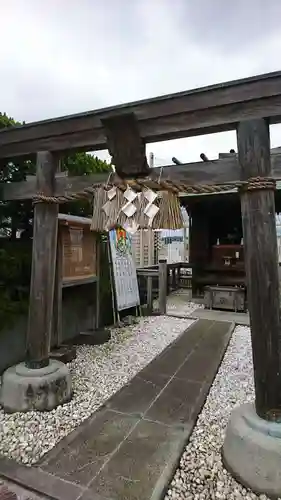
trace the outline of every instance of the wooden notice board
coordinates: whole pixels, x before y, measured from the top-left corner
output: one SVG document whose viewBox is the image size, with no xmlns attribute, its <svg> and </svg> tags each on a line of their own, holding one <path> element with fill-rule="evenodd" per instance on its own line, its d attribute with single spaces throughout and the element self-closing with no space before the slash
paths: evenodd
<svg viewBox="0 0 281 500">
<path fill-rule="evenodd" d="M 52 345 L 59 346 L 62 342 L 62 291 L 65 287 L 69 287 L 91 283 L 95 284 L 96 293 L 93 297 L 93 304 L 95 308 L 95 313 L 93 317 L 93 324 L 94 328 L 99 328 L 99 260 L 99 251 L 98 236 L 90 230 L 92 219 L 64 214 L 59 214 L 58 219 L 59 224 L 58 231 L 56 270 L 56 277 L 53 310 L 52 341 Z"/>
<path fill-rule="evenodd" d="M 123 228 L 118 228 L 116 229 L 112 229 L 109 233 L 109 241 L 112 263 L 117 310 L 120 311 L 140 305 L 140 300 L 136 268 L 133 258 L 132 251 L 132 243 L 130 235 Z"/>
<path fill-rule="evenodd" d="M 90 278 L 98 275 L 98 254 L 97 235 L 90 231 L 90 225 L 68 222 L 64 221 L 60 221 L 60 234 L 62 253 L 62 282 L 80 280 L 83 278 Z"/>
</svg>

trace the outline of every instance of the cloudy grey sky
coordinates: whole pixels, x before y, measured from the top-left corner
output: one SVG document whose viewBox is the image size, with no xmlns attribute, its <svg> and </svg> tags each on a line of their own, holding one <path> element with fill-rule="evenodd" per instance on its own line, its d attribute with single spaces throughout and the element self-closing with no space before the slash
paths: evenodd
<svg viewBox="0 0 281 500">
<path fill-rule="evenodd" d="M 1 76 L 0 109 L 18 120 L 33 121 L 159 95 L 280 69 L 281 39 L 280 21 L 281 17 L 281 0 L 44 0 L 0 0 L 1 37 L 0 54 L 0 72 Z M 147 152 L 154 151 L 157 164 L 170 162 L 172 156 L 176 156 L 183 161 L 197 161 L 202 150 L 211 158 L 217 157 L 219 151 L 226 151 L 237 145 L 234 132 L 150 145 Z M 274 126 L 271 131 L 272 146 L 281 146 L 281 126 Z"/>
</svg>

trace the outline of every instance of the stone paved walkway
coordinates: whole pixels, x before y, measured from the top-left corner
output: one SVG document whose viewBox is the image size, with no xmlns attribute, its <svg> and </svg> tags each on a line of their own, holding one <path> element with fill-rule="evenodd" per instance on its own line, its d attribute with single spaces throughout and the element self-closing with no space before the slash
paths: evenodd
<svg viewBox="0 0 281 500">
<path fill-rule="evenodd" d="M 234 312 L 228 311 L 215 310 L 215 309 L 211 310 L 207 309 L 199 308 L 192 312 L 190 316 L 201 319 L 206 319 L 216 321 L 225 321 L 233 323 L 237 325 L 249 326 L 250 324 L 249 313 Z"/>
<path fill-rule="evenodd" d="M 0 475 L 36 492 L 58 500 L 160 500 L 175 469 L 180 456 L 193 428 L 228 344 L 234 325 L 227 322 L 200 319 L 117 393 L 97 412 L 63 440 L 49 453 L 38 467 L 26 467 L 5 459 L 0 459 Z"/>
<path fill-rule="evenodd" d="M 47 498 L 40 495 L 40 496 L 19 486 L 16 484 L 5 480 L 5 481 L 0 480 L 0 500 L 47 500 Z"/>
</svg>

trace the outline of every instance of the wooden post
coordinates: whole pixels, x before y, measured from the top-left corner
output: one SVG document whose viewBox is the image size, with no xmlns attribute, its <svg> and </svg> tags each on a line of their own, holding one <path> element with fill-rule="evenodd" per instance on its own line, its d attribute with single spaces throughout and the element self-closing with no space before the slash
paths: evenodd
<svg viewBox="0 0 281 500">
<path fill-rule="evenodd" d="M 150 226 L 148 229 L 148 264 L 149 266 L 154 264 L 154 233 L 153 229 Z M 147 280 L 147 303 L 148 311 L 152 312 L 153 308 L 153 282 L 152 277 L 148 277 Z M 154 154 L 151 152 L 149 156 L 149 168 L 153 169 L 154 165 Z"/>
<path fill-rule="evenodd" d="M 153 296 L 152 292 L 153 290 L 151 285 L 150 287 L 150 282 L 152 285 L 152 278 L 149 276 L 146 277 L 147 295 L 147 310 L 150 314 L 153 310 Z"/>
<path fill-rule="evenodd" d="M 98 279 L 96 283 L 95 291 L 96 293 L 95 310 L 96 308 L 95 323 L 95 327 L 98 331 L 100 324 L 100 280 L 101 260 L 101 244 L 100 239 L 99 239 L 96 244 L 96 251 L 97 267 L 96 265 Z"/>
<path fill-rule="evenodd" d="M 166 310 L 167 284 L 167 261 L 165 260 L 159 260 L 159 310 L 161 315 L 165 315 L 166 314 Z"/>
<path fill-rule="evenodd" d="M 172 269 L 172 290 L 175 290 L 177 287 L 177 282 L 176 269 L 174 266 Z"/>
<path fill-rule="evenodd" d="M 166 269 L 167 269 L 166 274 L 166 296 L 169 296 L 171 288 L 171 268 L 169 264 L 167 264 Z"/>
<path fill-rule="evenodd" d="M 281 358 L 278 268 L 278 261 L 275 212 L 274 183 L 269 183 L 268 187 L 258 190 L 247 190 L 246 188 L 241 191 L 241 203 L 247 286 L 247 290 L 251 327 L 256 403 L 256 412 L 262 418 L 273 421 L 281 418 L 281 371 L 280 362 Z M 241 168 L 241 179 L 246 180 L 252 177 L 270 177 L 271 173 L 269 127 L 265 119 L 242 121 L 238 126 L 237 135 L 239 160 Z"/>
<path fill-rule="evenodd" d="M 60 231 L 58 229 L 57 244 L 56 266 L 55 275 L 54 298 L 53 305 L 52 328 L 52 339 L 54 343 L 55 347 L 59 347 L 62 342 L 62 244 Z M 48 349 L 51 350 L 51 342 Z"/>
<path fill-rule="evenodd" d="M 144 265 L 144 230 L 142 229 L 140 229 L 140 240 L 139 244 L 140 252 L 140 259 L 139 266 L 142 268 Z"/>
<path fill-rule="evenodd" d="M 57 240 L 57 244 L 56 265 L 55 274 L 54 297 L 53 304 L 52 327 L 52 332 L 51 337 L 49 343 L 49 352 L 53 346 L 58 347 L 62 344 L 62 263 L 63 265 L 62 258 L 63 260 L 62 251 L 62 240 L 60 231 L 58 225 Z M 61 173 L 61 159 L 59 158 L 56 164 L 57 168 L 57 173 Z"/>
<path fill-rule="evenodd" d="M 40 368 L 49 365 L 49 347 L 52 328 L 52 320 L 55 278 L 57 238 L 58 214 L 59 205 L 55 203 L 39 203 L 35 205 L 34 212 L 32 264 L 29 313 L 27 336 L 27 358 L 26 365 L 30 368 Z M 37 191 L 48 196 L 52 196 L 54 192 L 55 173 L 56 173 L 58 160 L 49 152 L 39 152 L 37 155 Z"/>
<path fill-rule="evenodd" d="M 181 266 L 180 263 L 177 267 L 177 283 L 176 287 L 178 290 L 181 286 Z"/>
<path fill-rule="evenodd" d="M 148 228 L 148 265 L 150 266 L 154 264 L 153 260 L 154 242 L 154 234 L 152 228 Z M 153 282 L 152 277 L 148 276 L 147 279 L 147 306 L 149 311 L 152 312 L 153 308 Z"/>
<path fill-rule="evenodd" d="M 187 252 L 187 228 L 185 227 L 184 226 L 183 233 L 184 248 L 183 255 L 183 261 L 186 262 L 187 260 L 188 255 Z"/>
<path fill-rule="evenodd" d="M 210 247 L 210 243 L 209 238 L 210 232 L 208 216 L 208 213 L 202 201 L 200 204 L 196 205 L 190 209 L 191 217 L 191 222 L 189 231 L 190 239 L 190 261 L 193 265 L 192 274 L 192 297 L 199 297 L 202 290 L 202 286 L 198 280 L 202 275 L 202 272 L 208 262 Z"/>
</svg>

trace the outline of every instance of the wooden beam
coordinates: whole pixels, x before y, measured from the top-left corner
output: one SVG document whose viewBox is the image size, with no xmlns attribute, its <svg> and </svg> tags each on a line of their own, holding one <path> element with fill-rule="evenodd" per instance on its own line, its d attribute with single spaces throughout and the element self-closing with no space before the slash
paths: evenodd
<svg viewBox="0 0 281 500">
<path fill-rule="evenodd" d="M 246 191 L 241 193 L 241 205 L 245 254 L 245 264 L 247 284 L 247 292 L 250 316 L 255 385 L 256 401 L 256 412 L 261 418 L 274 421 L 281 418 L 281 369 L 280 362 L 281 358 L 280 327 L 278 260 L 274 192 L 273 187 L 264 190 Z M 239 159 L 241 167 L 242 180 L 257 176 L 271 176 L 269 128 L 266 119 L 241 122 L 238 127 L 237 134 Z"/>
<path fill-rule="evenodd" d="M 102 123 L 104 127 L 107 139 L 107 143 L 117 175 L 121 178 L 138 177 L 143 177 L 149 174 L 149 168 L 145 153 L 145 144 L 139 133 L 138 123 L 134 114 L 132 113 L 127 114 L 117 115 L 113 117 L 102 119 Z"/>
<path fill-rule="evenodd" d="M 55 278 L 57 238 L 58 216 L 58 204 L 39 203 L 35 205 L 34 211 L 33 236 L 32 265 L 28 326 L 27 333 L 27 359 L 26 363 L 29 368 L 40 368 L 48 365 L 49 361 L 49 348 L 52 331 L 52 320 Z M 43 193 L 48 196 L 52 196 L 54 191 L 54 182 L 58 161 L 50 152 L 40 152 L 37 156 L 37 188 Z"/>
<path fill-rule="evenodd" d="M 214 184 L 232 182 L 239 179 L 240 173 L 237 157 L 234 155 L 224 159 L 205 162 L 197 162 L 178 165 L 174 165 L 164 166 L 160 168 L 153 168 L 150 175 L 151 179 L 158 180 L 161 171 L 161 179 L 167 179 L 183 181 L 193 184 L 202 183 Z M 74 193 L 92 185 L 107 182 L 109 173 L 101 173 L 86 176 L 68 177 L 57 176 L 55 182 L 55 195 L 58 196 L 68 193 Z M 1 196 L 4 201 L 31 199 L 37 193 L 36 184 L 36 176 L 24 182 L 18 182 L 1 185 Z M 274 154 L 271 159 L 272 171 L 272 176 L 281 179 L 281 154 Z M 111 183 L 118 178 L 113 175 L 111 179 Z"/>
<path fill-rule="evenodd" d="M 175 180 L 184 181 L 191 184 L 203 183 L 213 184 L 233 182 L 239 179 L 240 172 L 237 158 L 234 155 L 227 158 L 205 162 L 198 162 L 176 165 L 172 165 L 155 168 L 151 171 L 150 178 L 158 181 L 161 170 L 161 178 Z M 105 173 L 71 177 L 58 175 L 55 180 L 54 194 L 58 196 L 79 191 L 87 187 L 100 183 L 104 183 L 108 180 L 109 174 Z M 31 199 L 37 194 L 36 183 L 36 177 L 30 177 L 24 182 L 16 182 L 0 185 L 2 201 Z M 271 158 L 272 174 L 274 178 L 281 179 L 281 154 L 273 154 Z M 115 181 L 117 178 L 114 174 L 111 178 L 111 182 Z"/>
<path fill-rule="evenodd" d="M 223 131 L 234 129 L 239 121 L 244 119 L 269 118 L 271 123 L 281 122 L 281 72 L 275 72 L 244 79 L 145 100 L 54 119 L 32 123 L 19 127 L 15 127 L 0 131 L 0 158 L 31 154 L 39 151 L 46 150 L 66 152 L 76 150 L 95 150 L 107 148 L 107 140 L 102 121 L 115 115 L 134 113 L 138 121 L 140 134 L 146 143 Z"/>
<path fill-rule="evenodd" d="M 54 195 L 58 196 L 67 193 L 74 193 L 92 185 L 106 182 L 109 176 L 110 175 L 102 173 L 104 174 L 96 174 L 87 176 L 67 177 L 69 176 L 61 177 L 60 175 L 55 177 Z M 29 177 L 27 181 L 23 182 L 17 182 L 1 185 L 1 196 L 4 201 L 11 200 L 17 200 L 32 199 L 37 192 L 36 176 L 32 177 Z"/>
</svg>

